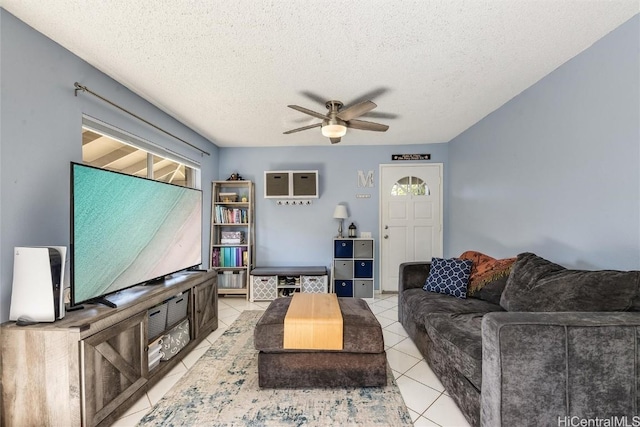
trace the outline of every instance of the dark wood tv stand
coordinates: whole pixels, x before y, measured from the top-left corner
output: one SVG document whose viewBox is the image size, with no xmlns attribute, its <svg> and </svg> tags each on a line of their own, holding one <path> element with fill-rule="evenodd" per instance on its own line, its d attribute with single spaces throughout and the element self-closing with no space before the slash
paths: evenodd
<svg viewBox="0 0 640 427">
<path fill-rule="evenodd" d="M 19 327 L 12 321 L 1 325 L 0 335 L 1 351 L 2 426 L 44 425 L 85 426 L 108 426 L 118 418 L 150 388 L 162 378 L 210 333 L 218 327 L 217 272 L 192 271 L 169 276 L 163 283 L 147 286 L 137 286 L 108 297 L 119 306 L 111 308 L 98 304 L 86 305 L 83 310 L 68 312 L 64 318 L 55 322 Z M 172 358 L 150 371 L 148 367 L 147 347 L 148 343 L 148 310 L 177 294 L 189 291 L 187 315 L 190 325 L 190 342 Z"/>
</svg>

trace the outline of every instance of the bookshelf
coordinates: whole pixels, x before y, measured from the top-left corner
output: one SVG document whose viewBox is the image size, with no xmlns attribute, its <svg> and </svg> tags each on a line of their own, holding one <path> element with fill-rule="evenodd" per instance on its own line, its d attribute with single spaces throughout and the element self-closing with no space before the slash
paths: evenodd
<svg viewBox="0 0 640 427">
<path fill-rule="evenodd" d="M 241 181 L 212 181 L 211 245 L 210 258 L 212 268 L 218 272 L 218 295 L 241 295 L 249 299 L 249 272 L 253 269 L 255 253 L 254 200 L 254 184 L 250 181 L 239 180 Z"/>
</svg>

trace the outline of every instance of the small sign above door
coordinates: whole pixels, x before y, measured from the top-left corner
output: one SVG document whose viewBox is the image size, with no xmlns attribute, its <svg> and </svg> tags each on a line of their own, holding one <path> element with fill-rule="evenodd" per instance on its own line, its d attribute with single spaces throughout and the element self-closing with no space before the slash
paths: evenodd
<svg viewBox="0 0 640 427">
<path fill-rule="evenodd" d="M 393 161 L 398 161 L 419 160 L 430 160 L 432 155 L 428 154 L 392 154 L 391 159 Z"/>
</svg>

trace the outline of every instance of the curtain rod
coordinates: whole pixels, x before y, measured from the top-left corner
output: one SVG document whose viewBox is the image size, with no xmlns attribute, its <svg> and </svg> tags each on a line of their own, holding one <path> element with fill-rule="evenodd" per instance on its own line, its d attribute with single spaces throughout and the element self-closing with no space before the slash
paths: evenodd
<svg viewBox="0 0 640 427">
<path fill-rule="evenodd" d="M 85 86 L 81 85 L 77 82 L 74 83 L 75 89 L 75 95 L 76 97 L 79 91 L 87 92 L 92 95 L 111 105 L 128 114 L 154 128 L 182 142 L 206 155 L 210 156 L 210 153 L 201 149 L 194 145 L 157 126 L 141 117 L 133 113 L 109 100 L 90 90 Z"/>
</svg>

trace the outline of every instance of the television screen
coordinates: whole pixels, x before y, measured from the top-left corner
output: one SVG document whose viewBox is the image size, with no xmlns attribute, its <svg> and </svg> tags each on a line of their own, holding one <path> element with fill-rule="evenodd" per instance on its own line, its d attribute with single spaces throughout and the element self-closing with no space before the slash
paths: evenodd
<svg viewBox="0 0 640 427">
<path fill-rule="evenodd" d="M 75 305 L 201 264 L 202 192 L 198 190 L 83 165 L 71 163 L 71 301 Z"/>
</svg>

